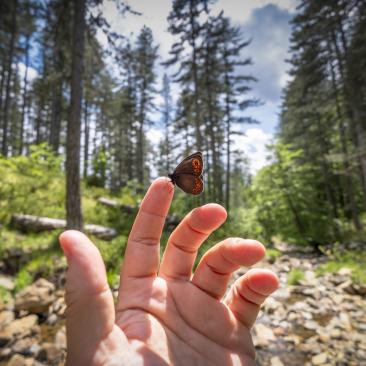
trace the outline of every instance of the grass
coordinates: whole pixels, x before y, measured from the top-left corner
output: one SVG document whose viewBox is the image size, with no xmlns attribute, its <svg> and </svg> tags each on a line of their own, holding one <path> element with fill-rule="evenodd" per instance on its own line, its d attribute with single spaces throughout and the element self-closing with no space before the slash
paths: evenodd
<svg viewBox="0 0 366 366">
<path fill-rule="evenodd" d="M 12 298 L 11 293 L 10 291 L 6 289 L 1 286 L 0 287 L 0 303 L 1 305 L 1 301 L 5 303 L 8 303 L 11 299 Z"/>
<path fill-rule="evenodd" d="M 271 261 L 269 262 L 274 262 L 277 258 L 281 256 L 281 252 L 279 250 L 272 248 L 266 248 L 266 257 Z"/>
<path fill-rule="evenodd" d="M 348 252 L 335 254 L 334 257 L 324 264 L 318 267 L 316 271 L 317 275 L 321 276 L 327 273 L 334 273 L 338 272 L 342 268 L 348 268 L 352 270 L 352 274 L 351 277 L 353 282 L 359 284 L 366 284 L 366 255 L 365 251 L 346 251 Z"/>
<path fill-rule="evenodd" d="M 305 278 L 305 275 L 302 269 L 295 268 L 291 270 L 288 275 L 288 284 L 291 285 L 299 285 L 301 281 Z"/>
</svg>

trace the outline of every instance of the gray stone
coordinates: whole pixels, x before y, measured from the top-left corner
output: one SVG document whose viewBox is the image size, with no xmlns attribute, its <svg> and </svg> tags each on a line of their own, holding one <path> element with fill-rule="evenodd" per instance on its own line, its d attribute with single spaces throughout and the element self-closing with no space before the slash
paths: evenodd
<svg viewBox="0 0 366 366">
<path fill-rule="evenodd" d="M 15 309 L 19 311 L 20 310 L 25 310 L 31 313 L 40 314 L 48 312 L 49 307 L 54 300 L 54 285 L 50 282 L 44 279 L 40 278 L 36 282 L 29 286 L 24 289 L 17 294 L 15 298 Z"/>
</svg>

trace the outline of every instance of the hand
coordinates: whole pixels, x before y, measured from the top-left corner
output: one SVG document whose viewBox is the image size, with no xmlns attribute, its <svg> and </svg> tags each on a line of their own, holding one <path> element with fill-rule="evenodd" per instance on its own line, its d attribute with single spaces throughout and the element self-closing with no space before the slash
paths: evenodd
<svg viewBox="0 0 366 366">
<path fill-rule="evenodd" d="M 254 365 L 255 353 L 250 333 L 250 329 L 256 319 L 260 305 L 278 286 L 277 277 L 269 270 L 252 269 L 238 279 L 223 300 L 231 274 L 241 266 L 250 266 L 260 260 L 265 252 L 263 245 L 256 241 L 237 238 L 229 238 L 217 244 L 205 253 L 192 276 L 192 270 L 198 249 L 205 239 L 226 220 L 226 210 L 217 204 L 207 204 L 190 212 L 173 232 L 170 237 L 161 262 L 159 256 L 159 243 L 165 219 L 171 203 L 174 189 L 172 183 L 167 178 L 159 178 L 153 182 L 142 203 L 129 237 L 121 273 L 118 301 L 116 307 L 107 281 L 104 263 L 98 250 L 85 235 L 76 231 L 66 231 L 60 237 L 61 245 L 67 258 L 69 268 L 67 273 L 66 292 L 67 366 L 117 365 L 185 365 Z"/>
</svg>

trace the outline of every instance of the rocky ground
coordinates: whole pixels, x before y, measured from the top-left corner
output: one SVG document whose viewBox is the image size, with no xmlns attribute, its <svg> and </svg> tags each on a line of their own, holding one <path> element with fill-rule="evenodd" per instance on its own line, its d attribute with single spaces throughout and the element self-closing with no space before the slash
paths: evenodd
<svg viewBox="0 0 366 366">
<path fill-rule="evenodd" d="M 273 263 L 266 261 L 260 265 L 272 269 L 279 275 L 281 286 L 274 296 L 267 300 L 260 313 L 259 320 L 253 330 L 254 341 L 257 349 L 257 364 L 263 366 L 331 365 L 338 366 L 359 366 L 366 365 L 366 288 L 352 283 L 350 270 L 344 267 L 336 274 L 327 274 L 321 277 L 316 277 L 315 268 L 322 262 L 322 258 L 315 255 L 292 252 L 281 256 Z M 41 278 L 6 302 L 0 299 L 0 365 L 21 366 L 63 365 L 65 357 L 66 339 L 63 313 L 65 309 L 62 286 L 57 286 L 45 279 Z M 288 273 L 294 268 L 299 268 L 305 271 L 305 278 L 296 286 L 287 286 Z M 0 286 L 12 290 L 14 286 L 12 278 L 0 275 Z"/>
</svg>

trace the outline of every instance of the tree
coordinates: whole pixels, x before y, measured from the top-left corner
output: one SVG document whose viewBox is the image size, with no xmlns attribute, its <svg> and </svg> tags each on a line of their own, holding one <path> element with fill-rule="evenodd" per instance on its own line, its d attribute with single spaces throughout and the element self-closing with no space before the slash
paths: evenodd
<svg viewBox="0 0 366 366">
<path fill-rule="evenodd" d="M 80 148 L 81 126 L 81 115 L 82 101 L 83 79 L 84 45 L 86 0 L 75 0 L 74 4 L 73 33 L 72 65 L 70 106 L 68 123 L 67 128 L 66 155 L 66 205 L 67 227 L 82 230 L 83 224 L 81 205 L 80 180 Z"/>
<path fill-rule="evenodd" d="M 138 124 L 137 131 L 137 176 L 138 180 L 141 184 L 145 184 L 145 171 L 146 139 L 144 131 L 146 125 L 151 125 L 152 122 L 149 117 L 149 112 L 153 111 L 154 105 L 153 100 L 156 92 L 155 87 L 155 79 L 156 77 L 154 68 L 157 56 L 157 51 L 158 47 L 154 45 L 152 32 L 148 27 L 144 26 L 141 31 L 136 42 L 136 47 L 134 51 L 134 67 L 136 94 L 137 106 L 137 120 Z"/>
</svg>

